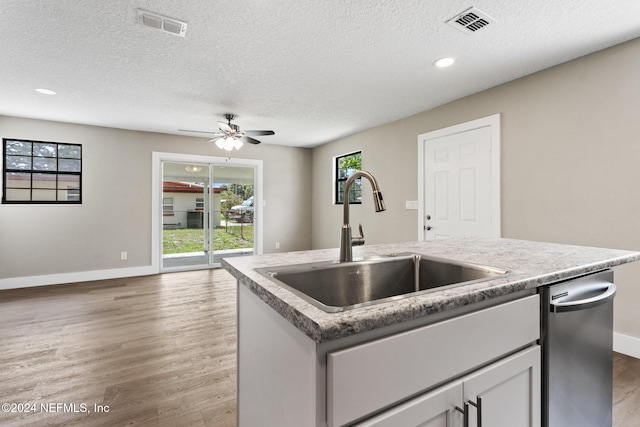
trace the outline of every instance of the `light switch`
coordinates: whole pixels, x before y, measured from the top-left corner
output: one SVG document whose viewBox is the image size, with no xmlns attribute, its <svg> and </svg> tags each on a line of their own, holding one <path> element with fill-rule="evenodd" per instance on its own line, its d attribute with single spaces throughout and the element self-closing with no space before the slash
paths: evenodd
<svg viewBox="0 0 640 427">
<path fill-rule="evenodd" d="M 408 210 L 417 210 L 418 208 L 418 201 L 406 201 L 405 204 L 405 209 Z"/>
</svg>

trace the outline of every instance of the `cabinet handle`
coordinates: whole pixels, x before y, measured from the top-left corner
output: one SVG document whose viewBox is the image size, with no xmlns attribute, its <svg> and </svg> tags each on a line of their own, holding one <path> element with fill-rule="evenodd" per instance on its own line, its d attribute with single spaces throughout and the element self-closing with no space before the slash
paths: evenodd
<svg viewBox="0 0 640 427">
<path fill-rule="evenodd" d="M 455 409 L 463 414 L 463 427 L 469 427 L 469 403 L 465 401 L 464 405 L 464 409 L 461 408 L 455 405 Z"/>
<path fill-rule="evenodd" d="M 468 404 L 469 404 L 470 404 L 476 408 L 477 412 L 477 418 L 476 416 L 477 423 L 477 427 L 482 427 L 482 400 L 481 396 L 477 396 L 477 403 L 470 401 L 469 400 L 467 405 L 465 404 L 468 409 Z"/>
</svg>

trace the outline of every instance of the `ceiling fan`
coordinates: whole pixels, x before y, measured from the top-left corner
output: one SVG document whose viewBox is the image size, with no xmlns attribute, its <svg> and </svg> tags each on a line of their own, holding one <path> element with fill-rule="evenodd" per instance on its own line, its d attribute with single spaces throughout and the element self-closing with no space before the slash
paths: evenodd
<svg viewBox="0 0 640 427">
<path fill-rule="evenodd" d="M 262 142 L 252 137 L 253 136 L 264 136 L 273 135 L 276 133 L 271 130 L 253 130 L 241 131 L 238 125 L 230 123 L 236 117 L 232 114 L 225 114 L 225 119 L 227 119 L 227 123 L 222 122 L 218 122 L 219 126 L 218 132 L 212 132 L 188 130 L 181 129 L 179 131 L 199 133 L 212 134 L 213 138 L 207 142 L 215 142 L 218 147 L 227 151 L 231 151 L 233 148 L 238 149 L 246 142 L 253 144 L 259 144 Z"/>
</svg>

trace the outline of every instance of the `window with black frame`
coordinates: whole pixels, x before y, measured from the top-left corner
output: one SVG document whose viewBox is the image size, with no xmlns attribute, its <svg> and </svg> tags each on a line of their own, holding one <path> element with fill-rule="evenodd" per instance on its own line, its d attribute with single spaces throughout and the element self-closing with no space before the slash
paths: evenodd
<svg viewBox="0 0 640 427">
<path fill-rule="evenodd" d="M 362 169 L 362 159 L 361 152 L 359 151 L 336 157 L 335 162 L 335 204 L 343 204 L 344 192 L 345 183 L 352 174 L 357 171 Z M 361 179 L 357 178 L 354 182 L 349 191 L 349 204 L 361 204 L 362 186 Z"/>
<path fill-rule="evenodd" d="M 2 204 L 82 204 L 82 146 L 77 144 L 11 139 L 4 138 L 3 143 L 3 187 Z"/>
</svg>

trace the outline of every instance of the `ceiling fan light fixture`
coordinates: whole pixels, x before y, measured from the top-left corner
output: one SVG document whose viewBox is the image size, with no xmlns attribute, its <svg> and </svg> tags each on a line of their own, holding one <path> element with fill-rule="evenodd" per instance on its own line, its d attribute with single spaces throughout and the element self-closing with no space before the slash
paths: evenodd
<svg viewBox="0 0 640 427">
<path fill-rule="evenodd" d="M 226 151 L 232 151 L 235 147 L 235 149 L 239 149 L 243 146 L 243 142 L 237 139 L 230 137 L 226 137 L 224 138 L 218 139 L 215 143 L 217 147 Z"/>
<path fill-rule="evenodd" d="M 240 150 L 246 141 L 251 144 L 259 144 L 262 142 L 248 135 L 262 136 L 273 135 L 276 133 L 271 130 L 257 130 L 241 131 L 238 125 L 231 123 L 235 116 L 231 114 L 226 114 L 227 123 L 222 122 L 218 122 L 219 128 L 219 132 L 212 132 L 192 131 L 180 129 L 180 131 L 188 132 L 207 133 L 212 133 L 215 137 L 208 140 L 209 143 L 214 142 L 218 148 L 227 151 L 228 156 L 233 149 Z"/>
</svg>

